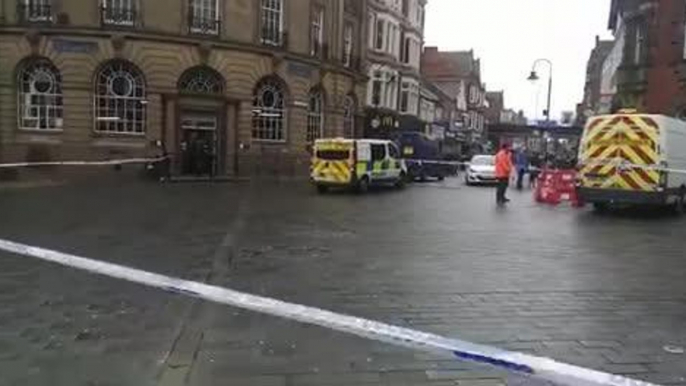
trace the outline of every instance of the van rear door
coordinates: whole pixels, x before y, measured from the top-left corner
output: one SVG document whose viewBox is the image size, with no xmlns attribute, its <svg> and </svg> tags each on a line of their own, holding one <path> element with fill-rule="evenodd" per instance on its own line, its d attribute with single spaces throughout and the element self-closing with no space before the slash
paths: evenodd
<svg viewBox="0 0 686 386">
<path fill-rule="evenodd" d="M 579 177 L 582 187 L 587 188 L 611 189 L 654 192 L 660 188 L 660 172 L 649 169 L 658 165 L 660 160 L 659 149 L 660 128 L 655 120 L 649 115 L 629 114 L 620 114 L 592 118 L 585 128 L 580 148 L 579 166 L 580 170 Z"/>
</svg>

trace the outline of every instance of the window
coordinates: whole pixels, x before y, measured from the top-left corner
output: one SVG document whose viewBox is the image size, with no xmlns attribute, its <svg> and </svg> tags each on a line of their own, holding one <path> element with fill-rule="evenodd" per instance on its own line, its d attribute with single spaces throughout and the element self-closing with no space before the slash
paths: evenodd
<svg viewBox="0 0 686 386">
<path fill-rule="evenodd" d="M 376 66 L 369 73 L 368 95 L 367 103 L 372 106 L 377 107 L 384 107 L 392 109 L 397 109 L 397 101 L 398 73 L 389 68 L 381 66 Z"/>
<path fill-rule="evenodd" d="M 400 158 L 400 153 L 398 149 L 395 144 L 389 144 L 388 148 L 389 152 L 389 156 L 394 159 L 396 159 Z"/>
<path fill-rule="evenodd" d="M 401 86 L 400 103 L 400 112 L 407 114 L 412 114 L 416 115 L 417 113 L 419 98 L 419 88 L 417 83 L 408 81 L 406 82 L 402 82 Z"/>
<path fill-rule="evenodd" d="M 353 25 L 349 23 L 346 23 L 344 29 L 343 40 L 343 64 L 347 67 L 351 67 L 352 63 L 353 45 L 353 39 L 354 41 L 353 32 Z"/>
<path fill-rule="evenodd" d="M 310 91 L 307 118 L 307 142 L 313 142 L 317 139 L 323 137 L 323 126 L 324 122 L 323 111 L 323 100 L 321 92 L 317 90 Z"/>
<path fill-rule="evenodd" d="M 272 141 L 285 141 L 285 121 L 286 113 L 284 93 L 282 83 L 277 79 L 271 78 L 267 78 L 258 83 L 254 93 L 253 105 L 252 132 L 252 137 L 256 139 Z"/>
<path fill-rule="evenodd" d="M 376 22 L 375 37 L 376 35 L 374 49 L 382 51 L 384 48 L 384 26 L 385 24 L 383 20 L 377 19 Z"/>
<path fill-rule="evenodd" d="M 190 32 L 194 33 L 209 34 L 218 34 L 220 27 L 220 21 L 219 4 L 218 0 L 190 0 L 189 9 L 189 24 Z"/>
<path fill-rule="evenodd" d="M 103 23 L 108 24 L 130 26 L 134 25 L 136 18 L 136 0 L 102 0 L 102 19 Z"/>
<path fill-rule="evenodd" d="M 407 64 L 409 64 L 410 60 L 411 48 L 411 41 L 410 37 L 403 34 L 402 40 L 401 55 L 401 62 Z"/>
<path fill-rule="evenodd" d="M 372 84 L 371 101 L 371 105 L 376 106 L 381 105 L 383 84 L 384 82 L 381 71 L 375 71 L 371 80 Z"/>
<path fill-rule="evenodd" d="M 386 145 L 384 144 L 372 144 L 371 147 L 371 153 L 372 161 L 380 161 L 385 160 L 386 156 Z"/>
<path fill-rule="evenodd" d="M 63 111 L 62 80 L 59 71 L 49 60 L 41 58 L 29 61 L 18 73 L 18 106 L 19 110 L 18 119 L 19 128 L 30 130 L 61 130 L 63 125 Z"/>
<path fill-rule="evenodd" d="M 283 45 L 283 0 L 261 0 L 261 39 L 263 44 L 279 46 Z"/>
<path fill-rule="evenodd" d="M 356 110 L 354 98 L 351 96 L 346 96 L 344 101 L 344 105 L 343 126 L 344 136 L 348 138 L 355 138 L 355 118 Z"/>
<path fill-rule="evenodd" d="M 141 134 L 145 133 L 146 115 L 146 88 L 143 74 L 139 69 L 129 62 L 121 60 L 116 60 L 105 64 L 97 74 L 95 84 L 95 130 L 99 132 L 127 134 Z"/>
<path fill-rule="evenodd" d="M 19 17 L 22 21 L 35 22 L 46 22 L 52 20 L 52 15 L 51 0 L 21 0 L 17 7 L 19 7 L 18 12 Z"/>
<path fill-rule="evenodd" d="M 178 88 L 181 92 L 195 94 L 210 94 L 221 95 L 224 91 L 224 82 L 223 77 L 212 68 L 205 66 L 199 66 L 186 70 L 179 79 Z"/>
<path fill-rule="evenodd" d="M 323 42 L 324 16 L 324 10 L 320 7 L 315 7 L 313 13 L 311 22 L 310 41 L 310 55 L 319 57 L 322 54 Z"/>
<path fill-rule="evenodd" d="M 644 24 L 640 22 L 636 24 L 635 39 L 635 43 L 633 63 L 638 64 L 642 63 L 645 50 L 645 29 Z"/>
</svg>

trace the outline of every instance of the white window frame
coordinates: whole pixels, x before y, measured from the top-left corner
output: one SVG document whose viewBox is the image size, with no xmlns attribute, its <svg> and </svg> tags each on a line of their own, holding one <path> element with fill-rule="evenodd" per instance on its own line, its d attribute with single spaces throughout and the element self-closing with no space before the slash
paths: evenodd
<svg viewBox="0 0 686 386">
<path fill-rule="evenodd" d="M 137 0 L 102 0 L 102 23 L 110 25 L 134 26 L 136 21 L 138 7 Z M 125 14 L 127 17 L 123 17 Z M 119 17 L 112 17 L 117 16 Z"/>
<path fill-rule="evenodd" d="M 419 99 L 419 85 L 417 81 L 411 78 L 404 78 L 401 84 L 401 90 L 400 101 L 398 109 L 402 114 L 418 115 Z M 406 106 L 403 106 L 403 100 L 406 100 Z"/>
<path fill-rule="evenodd" d="M 252 123 L 252 139 L 257 141 L 266 142 L 277 142 L 281 143 L 287 141 L 287 107 L 286 94 L 282 84 L 276 79 L 267 78 L 260 81 L 254 91 L 253 98 Z M 269 92 L 273 93 L 273 103 L 270 105 L 265 104 L 264 92 Z"/>
<path fill-rule="evenodd" d="M 350 22 L 344 24 L 343 43 L 343 63 L 345 67 L 351 67 L 352 63 L 352 58 L 354 46 L 354 27 Z"/>
<path fill-rule="evenodd" d="M 114 60 L 105 64 L 97 73 L 95 82 L 94 107 L 95 131 L 100 133 L 126 135 L 145 135 L 147 118 L 147 91 L 143 72 L 130 62 L 119 60 Z M 117 91 L 117 82 L 125 82 L 118 84 L 127 88 Z"/>
<path fill-rule="evenodd" d="M 381 65 L 372 65 L 368 73 L 369 79 L 367 97 L 367 102 L 368 106 L 385 108 L 397 110 L 397 102 L 399 75 L 397 71 L 389 67 Z M 374 85 L 379 84 L 379 104 L 374 104 Z"/>
<path fill-rule="evenodd" d="M 18 73 L 17 86 L 18 126 L 20 130 L 26 130 L 46 132 L 62 131 L 63 125 L 63 115 L 64 109 L 63 102 L 62 79 L 59 70 L 48 59 L 38 58 L 25 64 Z M 41 87 L 37 86 L 39 81 L 43 82 Z M 48 88 L 42 89 L 48 84 Z"/>
<path fill-rule="evenodd" d="M 24 14 L 22 15 L 26 21 L 33 22 L 47 22 L 52 20 L 52 0 L 23 0 L 22 5 L 24 8 Z"/>
<path fill-rule="evenodd" d="M 324 136 L 324 99 L 321 90 L 311 90 L 308 96 L 307 127 L 307 137 L 306 139 L 308 143 L 314 143 L 314 141 Z"/>
<path fill-rule="evenodd" d="M 325 9 L 319 5 L 315 5 L 313 8 L 313 13 L 311 22 L 310 35 L 310 56 L 318 56 L 322 54 L 324 41 L 324 37 Z"/>
<path fill-rule="evenodd" d="M 189 17 L 189 29 L 193 33 L 217 35 L 219 33 L 221 17 L 221 12 L 219 0 L 189 0 L 189 12 L 191 12 L 191 17 Z"/>
<path fill-rule="evenodd" d="M 284 0 L 261 0 L 261 10 L 260 15 L 261 19 L 260 28 L 260 39 L 263 44 L 275 46 L 282 46 L 284 42 L 283 40 L 284 10 Z"/>
</svg>

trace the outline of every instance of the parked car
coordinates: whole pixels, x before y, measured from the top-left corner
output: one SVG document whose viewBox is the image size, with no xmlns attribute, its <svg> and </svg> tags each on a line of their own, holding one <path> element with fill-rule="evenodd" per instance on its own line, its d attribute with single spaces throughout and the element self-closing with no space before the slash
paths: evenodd
<svg viewBox="0 0 686 386">
<path fill-rule="evenodd" d="M 467 185 L 495 184 L 497 181 L 495 177 L 495 157 L 491 155 L 475 155 L 469 163 L 465 177 L 465 181 Z"/>
</svg>

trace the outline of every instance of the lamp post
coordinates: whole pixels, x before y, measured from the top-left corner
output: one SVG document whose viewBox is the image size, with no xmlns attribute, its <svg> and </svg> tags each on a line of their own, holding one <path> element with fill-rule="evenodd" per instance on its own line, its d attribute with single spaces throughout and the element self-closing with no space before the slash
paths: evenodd
<svg viewBox="0 0 686 386">
<path fill-rule="evenodd" d="M 537 66 L 541 63 L 545 63 L 549 65 L 549 74 L 548 91 L 547 102 L 546 119 L 546 123 L 548 123 L 552 120 L 550 119 L 551 111 L 552 88 L 553 76 L 553 65 L 551 61 L 547 59 L 537 59 L 533 64 L 531 73 L 528 80 L 534 82 L 540 79 L 536 71 Z"/>
</svg>

